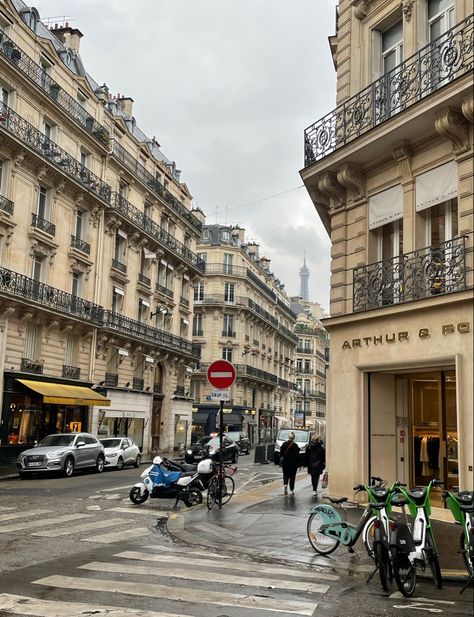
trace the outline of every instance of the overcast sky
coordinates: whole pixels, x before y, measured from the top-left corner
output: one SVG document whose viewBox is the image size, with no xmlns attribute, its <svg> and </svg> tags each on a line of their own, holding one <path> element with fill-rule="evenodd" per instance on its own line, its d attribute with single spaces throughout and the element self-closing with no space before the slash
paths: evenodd
<svg viewBox="0 0 474 617">
<path fill-rule="evenodd" d="M 34 0 L 42 19 L 66 16 L 70 25 L 82 31 L 81 54 L 86 69 L 99 84 L 106 83 L 111 93 L 133 97 L 136 122 L 148 136 L 157 138 L 165 155 L 176 162 L 197 206 L 205 212 L 208 223 L 238 224 L 246 229 L 247 237 L 260 243 L 260 254 L 271 258 L 271 270 L 284 283 L 288 295 L 299 294 L 299 273 L 305 250 L 310 271 L 310 298 L 328 308 L 329 286 L 329 239 L 301 182 L 299 171 L 303 165 L 303 129 L 335 107 L 335 76 L 327 38 L 335 32 L 335 0 L 133 0 L 74 0 Z"/>
</svg>

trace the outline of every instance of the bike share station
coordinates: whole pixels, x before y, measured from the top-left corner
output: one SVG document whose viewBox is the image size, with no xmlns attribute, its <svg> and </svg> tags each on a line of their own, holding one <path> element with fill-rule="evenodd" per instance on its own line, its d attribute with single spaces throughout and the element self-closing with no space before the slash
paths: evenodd
<svg viewBox="0 0 474 617">
<path fill-rule="evenodd" d="M 211 394 L 211 400 L 218 401 L 220 405 L 218 418 L 219 426 L 219 471 L 220 477 L 224 476 L 223 471 L 224 467 L 223 454 L 224 413 L 224 401 L 230 400 L 230 393 L 229 388 L 234 384 L 236 377 L 236 368 L 229 362 L 223 359 L 212 362 L 207 369 L 207 379 L 209 383 L 214 389 Z M 222 509 L 222 491 L 219 491 L 219 509 Z"/>
</svg>

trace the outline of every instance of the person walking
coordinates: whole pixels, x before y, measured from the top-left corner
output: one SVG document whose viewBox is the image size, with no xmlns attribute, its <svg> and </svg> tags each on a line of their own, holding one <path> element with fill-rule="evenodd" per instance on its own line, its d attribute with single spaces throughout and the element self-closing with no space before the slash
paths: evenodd
<svg viewBox="0 0 474 617">
<path fill-rule="evenodd" d="M 312 481 L 313 495 L 317 495 L 319 480 L 321 474 L 325 467 L 325 448 L 322 440 L 318 435 L 313 435 L 305 455 L 305 464 Z"/>
<path fill-rule="evenodd" d="M 294 495 L 294 491 L 295 479 L 298 467 L 300 466 L 300 462 L 299 457 L 300 449 L 295 440 L 295 434 L 291 430 L 288 435 L 288 440 L 283 443 L 280 450 L 280 458 L 283 472 L 284 494 L 288 495 L 288 483 L 292 495 Z"/>
</svg>

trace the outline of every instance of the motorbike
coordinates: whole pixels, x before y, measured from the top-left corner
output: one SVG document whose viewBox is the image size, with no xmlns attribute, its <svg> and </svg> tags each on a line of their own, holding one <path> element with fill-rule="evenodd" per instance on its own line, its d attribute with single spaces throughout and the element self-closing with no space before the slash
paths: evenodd
<svg viewBox="0 0 474 617">
<path fill-rule="evenodd" d="M 202 490 L 207 490 L 211 479 L 216 475 L 216 470 L 214 462 L 211 458 L 205 458 L 197 464 L 189 464 L 167 458 L 167 463 L 170 469 L 175 471 L 190 472 L 197 472 L 199 476 L 199 479 L 202 484 Z"/>
<path fill-rule="evenodd" d="M 202 491 L 204 487 L 197 472 L 188 472 L 174 471 L 168 460 L 164 459 L 157 455 L 153 460 L 153 464 L 143 471 L 140 477 L 144 480 L 135 484 L 130 491 L 129 496 L 131 501 L 135 504 L 143 504 L 148 498 L 171 499 L 175 499 L 174 509 L 181 499 L 188 508 L 202 503 Z"/>
</svg>

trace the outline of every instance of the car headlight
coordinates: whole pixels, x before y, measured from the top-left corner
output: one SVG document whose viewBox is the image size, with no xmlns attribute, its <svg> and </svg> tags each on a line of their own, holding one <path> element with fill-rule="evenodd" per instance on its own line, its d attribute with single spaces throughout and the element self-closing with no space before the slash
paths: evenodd
<svg viewBox="0 0 474 617">
<path fill-rule="evenodd" d="M 46 454 L 47 458 L 57 458 L 62 456 L 65 452 L 65 450 L 60 450 L 56 451 L 48 452 Z"/>
<path fill-rule="evenodd" d="M 120 453 L 117 451 L 112 451 L 114 452 L 110 452 L 105 455 L 108 457 L 115 457 Z"/>
<path fill-rule="evenodd" d="M 190 449 L 188 449 L 187 452 L 187 454 L 191 455 L 192 453 L 193 455 L 193 451 Z"/>
</svg>

